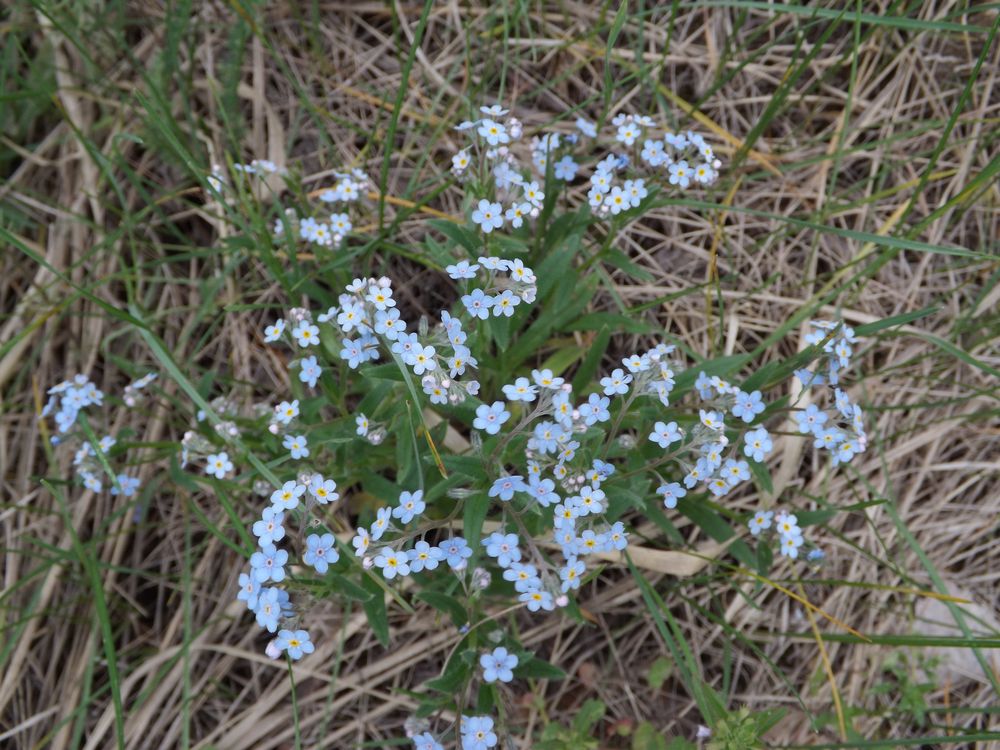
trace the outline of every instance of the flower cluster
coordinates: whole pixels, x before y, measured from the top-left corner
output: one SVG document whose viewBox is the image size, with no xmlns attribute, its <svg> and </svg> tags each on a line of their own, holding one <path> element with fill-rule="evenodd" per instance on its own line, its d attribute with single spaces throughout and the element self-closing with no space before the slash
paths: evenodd
<svg viewBox="0 0 1000 750">
<path fill-rule="evenodd" d="M 482 118 L 461 122 L 455 130 L 468 133 L 473 142 L 452 157 L 452 172 L 464 181 L 477 174 L 480 185 L 490 180 L 501 196 L 481 198 L 472 213 L 472 221 L 487 235 L 508 223 L 516 230 L 528 219 L 537 218 L 546 199 L 541 184 L 551 166 L 554 179 L 567 185 L 575 180 L 585 156 L 573 152 L 581 136 L 593 140 L 598 138 L 597 126 L 581 117 L 575 122 L 578 133 L 564 134 L 557 132 L 545 133 L 532 138 L 530 153 L 534 175 L 527 176 L 513 149 L 524 133 L 523 124 L 498 105 L 480 107 Z M 632 176 L 631 165 L 637 161 L 652 171 L 646 174 L 654 178 L 665 172 L 667 184 L 684 190 L 694 182 L 708 187 L 716 180 L 721 163 L 704 137 L 691 131 L 683 133 L 664 132 L 661 139 L 645 137 L 657 127 L 651 117 L 619 113 L 611 122 L 616 129 L 615 141 L 633 152 L 633 158 L 627 153 L 610 153 L 595 164 L 590 180 L 588 203 L 597 216 L 615 216 L 629 209 L 638 207 L 649 194 L 645 177 Z"/>
<path fill-rule="evenodd" d="M 103 480 L 111 451 L 118 441 L 113 435 L 105 435 L 95 442 L 88 438 L 89 431 L 77 428 L 80 416 L 87 407 L 104 405 L 105 394 L 85 375 L 79 374 L 48 389 L 49 397 L 40 415 L 41 419 L 52 415 L 60 435 L 51 437 L 52 444 L 65 446 L 79 443 L 74 455 L 73 464 L 85 487 L 94 492 L 101 492 L 105 486 Z M 131 497 L 137 493 L 141 483 L 139 478 L 125 473 L 107 475 L 110 494 Z M 139 403 L 143 391 L 156 377 L 156 373 L 150 373 L 126 386 L 121 399 L 129 409 Z"/>
<path fill-rule="evenodd" d="M 814 437 L 814 448 L 830 451 L 834 465 L 850 462 L 855 455 L 864 452 L 867 446 L 867 437 L 864 426 L 864 417 L 861 407 L 852 401 L 846 392 L 835 386 L 839 385 L 839 374 L 851 365 L 852 345 L 858 341 L 853 329 L 839 322 L 813 320 L 811 324 L 816 330 L 805 336 L 808 342 L 821 347 L 823 353 L 819 367 L 815 372 L 804 368 L 796 372 L 796 376 L 807 389 L 817 386 L 833 386 L 834 410 L 823 411 L 813 403 L 796 414 L 799 432 Z"/>
<path fill-rule="evenodd" d="M 491 372 L 489 364 L 504 361 L 489 349 L 517 336 L 547 310 L 529 310 L 544 294 L 532 265 L 546 263 L 545 246 L 528 251 L 523 226 L 553 214 L 559 196 L 577 204 L 582 223 L 614 229 L 617 215 L 644 206 L 653 190 L 711 185 L 721 165 L 705 138 L 693 132 L 659 132 L 651 117 L 622 114 L 613 119 L 615 153 L 590 154 L 599 142 L 598 126 L 579 118 L 575 132 L 539 132 L 526 141 L 524 124 L 497 104 L 456 127 L 470 142 L 452 157 L 452 172 L 469 189 L 468 222 L 453 254 L 438 259 L 457 290 L 452 304 L 412 322 L 403 318 L 390 278 L 355 277 L 325 312 L 295 307 L 263 328 L 262 340 L 289 348 L 293 393 L 247 409 L 224 397 L 212 401 L 214 435 L 199 427 L 184 437 L 182 462 L 197 459 L 208 475 L 224 481 L 234 473 L 233 439 L 248 421 L 284 476 L 257 479 L 257 491 L 270 499 L 250 528 L 258 543 L 240 580 L 239 598 L 273 637 L 265 652 L 297 660 L 314 649 L 308 631 L 299 628 L 310 601 L 290 598 L 311 576 L 356 579 L 394 592 L 403 579 L 457 605 L 449 612 L 465 641 L 466 688 L 478 673 L 491 692 L 524 672 L 524 652 L 502 632 L 481 636 L 475 629 L 492 619 L 483 602 L 509 602 L 525 612 L 542 613 L 568 606 L 599 560 L 616 561 L 629 544 L 629 525 L 652 498 L 667 512 L 717 504 L 755 477 L 765 477 L 774 440 L 764 423 L 785 409 L 748 383 L 741 386 L 722 378 L 709 362 L 696 369 L 666 341 L 628 355 L 596 377 L 566 378 L 565 366 L 522 357 L 513 371 Z M 340 248 L 354 227 L 348 212 L 370 188 L 366 175 L 355 169 L 318 194 L 320 202 L 340 204 L 327 222 L 286 211 L 275 234 L 320 246 Z M 861 410 L 836 388 L 836 417 L 811 404 L 794 413 L 803 431 L 840 464 L 865 447 Z M 796 373 L 806 386 L 835 385 L 848 364 L 855 333 L 839 323 L 814 322 L 820 370 Z M 762 509 L 749 518 L 749 534 L 794 560 L 807 544 L 796 514 Z M 402 440 L 400 429 L 416 440 L 416 416 L 431 413 L 464 446 L 441 459 L 427 424 L 422 425 L 443 481 L 433 486 L 422 473 L 430 458 Z M 377 465 L 378 500 L 362 471 L 349 477 L 330 465 L 342 443 L 360 442 L 383 462 L 398 458 L 399 466 Z M 456 740 L 464 750 L 497 746 L 493 717 L 463 715 Z M 440 749 L 443 741 L 423 719 L 408 732 L 417 749 Z M 331 472 L 361 501 L 346 508 Z M 336 391 L 343 413 L 331 415 L 326 393 Z M 589 186 L 572 186 L 584 169 L 590 170 Z M 446 477 L 448 459 L 464 469 Z M 521 231 L 500 238 L 503 228 Z"/>
</svg>

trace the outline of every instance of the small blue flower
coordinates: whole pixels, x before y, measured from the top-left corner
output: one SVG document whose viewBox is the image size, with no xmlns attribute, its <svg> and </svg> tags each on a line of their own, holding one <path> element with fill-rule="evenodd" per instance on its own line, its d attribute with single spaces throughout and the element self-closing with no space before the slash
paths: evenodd
<svg viewBox="0 0 1000 750">
<path fill-rule="evenodd" d="M 678 483 L 674 482 L 661 485 L 656 489 L 656 493 L 663 496 L 663 501 L 665 508 L 672 509 L 676 507 L 678 499 L 683 497 L 687 494 L 687 490 Z"/>
<path fill-rule="evenodd" d="M 772 524 L 772 519 L 774 515 L 773 511 L 757 511 L 747 524 L 751 533 L 755 536 L 759 535 L 762 531 L 770 528 Z"/>
<path fill-rule="evenodd" d="M 251 574 L 241 573 L 239 579 L 240 590 L 237 596 L 237 600 L 245 602 L 249 610 L 255 610 L 257 606 L 257 602 L 261 589 L 261 584 Z"/>
<path fill-rule="evenodd" d="M 322 369 L 318 364 L 317 357 L 313 355 L 301 360 L 299 376 L 300 381 L 312 387 L 316 386 L 318 379 L 322 373 Z"/>
<path fill-rule="evenodd" d="M 737 417 L 742 419 L 745 423 L 749 423 L 753 421 L 757 415 L 764 411 L 765 406 L 762 402 L 761 391 L 756 390 L 749 394 L 739 390 L 736 395 L 736 400 L 731 410 L 732 414 Z"/>
<path fill-rule="evenodd" d="M 273 544 L 285 537 L 285 531 L 283 527 L 284 513 L 273 506 L 263 509 L 261 520 L 256 521 L 253 525 L 252 530 L 254 535 L 258 537 L 258 544 L 262 547 Z"/>
<path fill-rule="evenodd" d="M 309 456 L 310 452 L 308 448 L 306 437 L 301 435 L 296 436 L 286 435 L 283 440 L 283 447 L 289 450 L 292 459 L 298 460 Z"/>
<path fill-rule="evenodd" d="M 482 289 L 478 289 L 471 290 L 470 294 L 462 296 L 462 302 L 468 312 L 472 317 L 484 320 L 489 319 L 490 311 L 494 304 L 494 297 L 487 295 Z"/>
<path fill-rule="evenodd" d="M 503 578 L 508 581 L 512 581 L 517 592 L 522 593 L 535 590 L 540 588 L 542 584 L 535 566 L 518 562 L 513 562 L 503 573 Z"/>
<path fill-rule="evenodd" d="M 328 533 L 323 535 L 311 534 L 306 538 L 307 550 L 303 557 L 303 562 L 311 566 L 320 574 L 326 574 L 329 564 L 337 562 L 339 554 L 335 547 L 333 535 Z"/>
<path fill-rule="evenodd" d="M 445 556 L 443 551 L 437 547 L 433 547 L 425 541 L 421 540 L 416 543 L 413 548 L 407 554 L 409 564 L 411 572 L 416 573 L 425 570 L 433 570 L 437 568 L 440 562 Z"/>
<path fill-rule="evenodd" d="M 117 482 L 121 489 L 120 494 L 124 497 L 130 497 L 135 495 L 142 481 L 137 477 L 132 477 L 120 473 L 117 477 Z M 114 497 L 120 493 L 118 487 L 112 486 L 110 492 Z"/>
<path fill-rule="evenodd" d="M 610 375 L 601 379 L 600 383 L 604 390 L 604 394 L 608 396 L 621 395 L 627 393 L 629 384 L 633 378 L 631 374 L 627 374 L 620 368 L 616 368 Z"/>
<path fill-rule="evenodd" d="M 502 207 L 500 203 L 493 203 L 486 199 L 479 200 L 477 209 L 472 212 L 472 221 L 479 226 L 484 233 L 489 233 L 496 229 L 502 227 L 504 219 Z"/>
<path fill-rule="evenodd" d="M 497 737 L 493 729 L 493 719 L 487 716 L 463 716 L 461 722 L 461 736 L 462 750 L 487 750 L 497 745 Z"/>
<path fill-rule="evenodd" d="M 308 632 L 304 630 L 281 630 L 278 634 L 275 644 L 281 651 L 286 651 L 289 657 L 294 660 L 300 660 L 304 654 L 313 653 L 315 647 L 311 641 Z"/>
<path fill-rule="evenodd" d="M 295 508 L 299 505 L 300 499 L 305 492 L 306 487 L 297 483 L 296 481 L 291 480 L 284 483 L 282 488 L 276 490 L 271 494 L 270 499 L 273 506 L 279 510 L 291 510 Z"/>
<path fill-rule="evenodd" d="M 304 348 L 313 345 L 318 345 L 320 341 L 318 327 L 309 322 L 304 320 L 297 325 L 292 331 L 292 334 L 299 346 Z"/>
<path fill-rule="evenodd" d="M 227 452 L 224 451 L 217 454 L 213 454 L 206 456 L 206 473 L 220 479 L 224 479 L 228 472 L 232 471 L 234 467 L 228 456 Z"/>
<path fill-rule="evenodd" d="M 253 574 L 257 581 L 262 583 L 269 580 L 280 583 L 285 577 L 284 566 L 288 559 L 287 551 L 277 549 L 273 543 L 262 547 L 260 551 L 254 553 L 250 559 L 250 564 L 253 570 Z"/>
<path fill-rule="evenodd" d="M 520 561 L 521 553 L 518 546 L 519 540 L 516 534 L 504 534 L 500 532 L 494 532 L 487 538 L 482 541 L 488 555 L 497 559 L 498 565 L 504 568 L 508 567 L 512 562 Z"/>
<path fill-rule="evenodd" d="M 465 279 L 470 279 L 475 278 L 475 273 L 480 267 L 476 264 L 472 264 L 467 260 L 462 260 L 455 264 L 446 266 L 445 270 L 451 278 L 456 280 Z"/>
<path fill-rule="evenodd" d="M 412 493 L 405 491 L 401 493 L 398 506 L 392 510 L 392 516 L 398 519 L 404 524 L 408 524 L 416 516 L 420 515 L 426 507 L 423 497 L 423 490 L 418 490 Z"/>
<path fill-rule="evenodd" d="M 579 589 L 580 581 L 586 570 L 585 565 L 582 561 L 575 558 L 569 558 L 565 566 L 560 571 L 560 577 L 562 581 L 561 589 L 565 593 L 571 590 Z"/>
<path fill-rule="evenodd" d="M 445 560 L 452 569 L 460 569 L 466 566 L 465 560 L 472 556 L 473 552 L 466 540 L 462 537 L 453 537 L 438 545 L 445 556 Z"/>
<path fill-rule="evenodd" d="M 758 462 L 763 461 L 767 454 L 772 450 L 773 446 L 772 440 L 767 430 L 763 426 L 757 429 L 748 431 L 744 437 L 744 455 Z"/>
<path fill-rule="evenodd" d="M 511 416 L 505 407 L 505 403 L 501 401 L 495 401 L 492 405 L 488 406 L 484 403 L 476 408 L 476 417 L 473 422 L 473 427 L 477 429 L 484 430 L 487 434 L 494 435 L 498 433 L 501 427 Z"/>
<path fill-rule="evenodd" d="M 264 332 L 265 333 L 264 342 L 271 343 L 278 340 L 284 331 L 286 326 L 286 321 L 283 319 L 279 319 L 272 325 L 265 327 Z"/>
<path fill-rule="evenodd" d="M 414 743 L 414 750 L 444 750 L 443 746 L 428 732 L 423 732 L 413 736 L 412 740 Z"/>
<path fill-rule="evenodd" d="M 484 669 L 483 678 L 485 682 L 490 683 L 498 681 L 506 683 L 513 680 L 513 670 L 519 663 L 519 658 L 503 647 L 497 647 L 490 653 L 481 655 L 479 660 L 480 666 Z"/>
<path fill-rule="evenodd" d="M 560 498 L 554 489 L 555 485 L 552 479 L 540 479 L 537 475 L 533 474 L 529 476 L 529 492 L 537 501 L 543 507 L 547 507 L 552 504 L 560 502 Z"/>
<path fill-rule="evenodd" d="M 566 155 L 554 165 L 554 174 L 555 178 L 563 181 L 570 182 L 575 179 L 576 174 L 578 170 L 578 164 L 568 155 Z"/>
<path fill-rule="evenodd" d="M 255 613 L 257 624 L 272 633 L 277 630 L 278 622 L 282 612 L 281 590 L 273 587 L 269 587 L 260 590 L 255 606 L 252 608 Z"/>
<path fill-rule="evenodd" d="M 649 436 L 649 440 L 656 443 L 662 448 L 666 449 L 670 443 L 681 440 L 682 437 L 677 427 L 677 423 L 672 421 L 668 423 L 657 421 L 654 426 L 653 432 Z"/>
<path fill-rule="evenodd" d="M 610 413 L 608 409 L 610 402 L 610 398 L 594 393 L 590 394 L 586 403 L 580 405 L 579 410 L 581 416 L 587 426 L 591 426 L 599 422 L 609 421 L 610 417 Z"/>
<path fill-rule="evenodd" d="M 619 521 L 614 523 L 608 532 L 609 543 L 612 548 L 619 551 L 625 550 L 628 544 L 627 537 L 623 522 Z"/>
<path fill-rule="evenodd" d="M 810 404 L 806 409 L 795 414 L 795 417 L 798 422 L 798 428 L 801 433 L 806 434 L 815 434 L 817 429 L 822 427 L 828 420 L 827 414 L 822 411 L 814 404 Z"/>
<path fill-rule="evenodd" d="M 406 323 L 400 319 L 399 309 L 391 308 L 390 309 L 376 312 L 374 329 L 376 333 L 382 334 L 389 340 L 397 340 L 400 334 L 405 333 Z"/>
<path fill-rule="evenodd" d="M 502 502 L 510 501 L 516 492 L 527 492 L 529 488 L 524 482 L 522 476 L 516 475 L 499 477 L 493 484 L 488 492 L 489 497 L 498 497 Z"/>
</svg>

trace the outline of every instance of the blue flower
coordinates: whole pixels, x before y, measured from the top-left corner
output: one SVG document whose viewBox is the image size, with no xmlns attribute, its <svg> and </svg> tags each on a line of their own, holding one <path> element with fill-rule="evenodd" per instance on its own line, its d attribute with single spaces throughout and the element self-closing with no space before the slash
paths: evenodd
<svg viewBox="0 0 1000 750">
<path fill-rule="evenodd" d="M 581 404 L 579 411 L 587 426 L 591 426 L 599 422 L 607 421 L 611 418 L 608 409 L 610 402 L 610 398 L 594 393 L 589 395 L 587 403 Z"/>
<path fill-rule="evenodd" d="M 619 521 L 614 523 L 607 533 L 611 548 L 620 551 L 624 550 L 628 546 L 627 535 L 623 522 Z"/>
<path fill-rule="evenodd" d="M 520 594 L 518 598 L 521 602 L 525 603 L 528 610 L 532 612 L 536 612 L 540 609 L 544 609 L 548 611 L 554 610 L 554 601 L 550 592 L 539 589 L 535 589 Z"/>
<path fill-rule="evenodd" d="M 657 443 L 661 448 L 667 448 L 670 443 L 681 440 L 682 437 L 677 428 L 677 423 L 672 421 L 666 424 L 661 421 L 657 421 L 654 426 L 653 432 L 649 434 L 649 439 L 653 442 Z"/>
<path fill-rule="evenodd" d="M 757 415 L 764 411 L 765 406 L 762 402 L 761 392 L 756 390 L 749 394 L 742 391 L 737 391 L 735 403 L 731 409 L 732 414 L 737 417 L 742 419 L 745 423 L 749 423 L 753 421 Z"/>
<path fill-rule="evenodd" d="M 447 540 L 439 545 L 449 566 L 454 569 L 461 569 L 466 565 L 465 560 L 472 556 L 473 552 L 464 538 L 458 536 Z"/>
<path fill-rule="evenodd" d="M 429 371 L 436 369 L 437 365 L 434 358 L 436 351 L 433 346 L 422 346 L 418 344 L 414 349 L 412 355 L 413 361 L 411 365 L 413 370 L 416 375 L 421 375 Z"/>
<path fill-rule="evenodd" d="M 334 502 L 338 500 L 340 496 L 336 491 L 337 486 L 335 481 L 331 479 L 324 480 L 320 474 L 315 474 L 312 478 L 308 487 L 309 491 L 320 505 L 324 505 L 330 502 Z"/>
<path fill-rule="evenodd" d="M 487 716 L 463 716 L 461 723 L 461 734 L 462 750 L 487 750 L 497 745 L 497 737 L 493 730 L 493 719 Z"/>
<path fill-rule="evenodd" d="M 774 515 L 773 511 L 757 511 L 747 524 L 752 535 L 757 536 L 764 530 L 769 529 L 772 524 L 772 519 Z"/>
<path fill-rule="evenodd" d="M 220 479 L 224 479 L 228 472 L 232 471 L 234 467 L 228 456 L 227 452 L 224 451 L 217 454 L 213 454 L 206 456 L 206 473 Z"/>
<path fill-rule="evenodd" d="M 339 554 L 334 545 L 334 536 L 328 533 L 323 535 L 311 534 L 306 538 L 307 550 L 303 557 L 303 562 L 311 566 L 320 574 L 325 574 L 330 563 L 336 562 L 339 558 Z"/>
<path fill-rule="evenodd" d="M 120 473 L 117 477 L 117 482 L 121 489 L 120 494 L 124 497 L 130 497 L 135 495 L 142 481 L 137 477 L 132 477 Z M 120 493 L 118 487 L 112 486 L 110 492 L 114 497 Z"/>
<path fill-rule="evenodd" d="M 485 682 L 490 683 L 498 681 L 506 683 L 513 680 L 513 670 L 518 664 L 519 660 L 517 656 L 508 652 L 505 647 L 497 647 L 490 653 L 481 655 L 479 660 L 480 666 L 484 669 L 483 678 Z"/>
<path fill-rule="evenodd" d="M 561 160 L 554 165 L 554 174 L 555 178 L 569 182 L 574 180 L 578 169 L 578 164 L 568 155 L 564 155 Z"/>
<path fill-rule="evenodd" d="M 424 732 L 414 735 L 412 738 L 414 745 L 414 750 L 444 750 L 443 746 L 428 732 Z"/>
<path fill-rule="evenodd" d="M 759 462 L 763 461 L 767 454 L 772 450 L 773 446 L 772 440 L 766 428 L 761 427 L 757 429 L 748 431 L 744 437 L 744 455 L 751 458 L 755 461 Z"/>
<path fill-rule="evenodd" d="M 291 480 L 284 483 L 282 488 L 276 490 L 271 494 L 270 499 L 272 504 L 276 509 L 283 510 L 291 510 L 297 507 L 301 497 L 304 493 L 306 489 L 304 485 L 299 485 L 296 481 Z"/>
<path fill-rule="evenodd" d="M 409 523 L 416 516 L 422 513 L 427 505 L 423 500 L 423 493 L 420 489 L 415 492 L 403 491 L 400 496 L 398 506 L 392 510 L 392 516 L 398 519 L 404 524 Z"/>
<path fill-rule="evenodd" d="M 533 565 L 514 562 L 504 571 L 503 576 L 505 580 L 514 582 L 515 590 L 520 593 L 537 590 L 541 587 L 541 580 L 538 575 L 537 569 Z"/>
<path fill-rule="evenodd" d="M 522 475 L 512 475 L 498 478 L 493 484 L 488 492 L 489 497 L 498 497 L 502 501 L 510 501 L 515 492 L 528 492 L 528 486 L 524 483 Z"/>
<path fill-rule="evenodd" d="M 308 632 L 304 630 L 281 630 L 278 634 L 275 644 L 281 651 L 286 651 L 289 657 L 294 660 L 300 660 L 304 654 L 313 653 L 315 647 L 311 641 Z"/>
<path fill-rule="evenodd" d="M 493 203 L 486 199 L 480 200 L 477 208 L 472 214 L 472 219 L 474 223 L 478 225 L 484 233 L 489 233 L 496 229 L 502 227 L 504 219 L 502 207 L 500 203 Z"/>
<path fill-rule="evenodd" d="M 750 473 L 748 463 L 741 460 L 727 459 L 720 473 L 727 481 L 731 486 L 735 486 L 741 482 L 750 479 Z"/>
<path fill-rule="evenodd" d="M 433 547 L 425 541 L 422 540 L 417 542 L 412 549 L 408 551 L 407 555 L 411 573 L 416 573 L 425 570 L 433 570 L 437 568 L 439 563 L 445 556 L 443 551 L 437 547 Z"/>
<path fill-rule="evenodd" d="M 301 435 L 298 436 L 286 435 L 283 440 L 283 447 L 290 451 L 291 458 L 296 460 L 301 459 L 310 455 L 306 437 Z"/>
<path fill-rule="evenodd" d="M 475 277 L 475 273 L 480 267 L 476 264 L 472 264 L 467 260 L 462 260 L 456 264 L 446 266 L 445 270 L 451 278 L 456 280 L 463 279 L 470 279 Z"/>
<path fill-rule="evenodd" d="M 678 499 L 684 497 L 687 493 L 686 489 L 678 483 L 674 482 L 660 485 L 656 490 L 656 493 L 662 495 L 665 508 L 672 509 L 676 507 Z"/>
<path fill-rule="evenodd" d="M 271 343 L 278 340 L 284 331 L 286 326 L 286 321 L 283 319 L 279 319 L 272 325 L 265 327 L 264 334 L 265 332 L 264 342 Z"/>
<path fill-rule="evenodd" d="M 571 590 L 578 589 L 580 585 L 580 579 L 584 574 L 586 569 L 583 562 L 575 558 L 569 558 L 565 566 L 560 571 L 560 577 L 562 581 L 561 589 L 565 593 Z"/>
<path fill-rule="evenodd" d="M 340 352 L 340 357 L 346 361 L 351 369 L 356 369 L 359 364 L 367 360 L 367 355 L 365 354 L 361 340 L 355 341 L 345 337 L 342 341 L 343 347 Z"/>
<path fill-rule="evenodd" d="M 299 401 L 296 399 L 291 402 L 283 401 L 275 408 L 275 418 L 281 423 L 286 425 L 290 423 L 292 419 L 299 415 Z"/>
<path fill-rule="evenodd" d="M 303 320 L 292 330 L 292 334 L 299 346 L 303 348 L 312 345 L 319 345 L 319 328 L 307 321 Z"/>
<path fill-rule="evenodd" d="M 531 402 L 535 401 L 537 393 L 537 386 L 533 385 L 526 377 L 518 377 L 513 384 L 505 385 L 502 388 L 505 396 L 511 401 L 518 401 Z"/>
<path fill-rule="evenodd" d="M 258 537 L 258 544 L 262 547 L 274 544 L 274 542 L 281 540 L 285 535 L 285 531 L 283 527 L 284 513 L 273 506 L 263 509 L 261 520 L 256 521 L 253 525 L 252 530 L 254 535 Z"/>
<path fill-rule="evenodd" d="M 554 482 L 550 479 L 541 479 L 536 475 L 533 474 L 529 476 L 529 492 L 543 508 L 560 501 L 560 497 L 554 490 Z"/>
<path fill-rule="evenodd" d="M 313 355 L 301 360 L 299 376 L 300 381 L 314 388 L 322 372 L 321 368 L 318 364 L 316 357 Z"/>
<path fill-rule="evenodd" d="M 255 607 L 253 607 L 258 625 L 273 633 L 277 630 L 278 620 L 282 613 L 282 608 L 279 589 L 270 587 L 261 590 L 257 598 Z"/>
<path fill-rule="evenodd" d="M 500 532 L 494 532 L 486 539 L 482 540 L 482 544 L 486 547 L 486 551 L 489 556 L 496 558 L 499 566 L 505 568 L 513 562 L 520 561 L 521 553 L 518 546 L 519 540 L 516 534 L 504 534 Z"/>
<path fill-rule="evenodd" d="M 268 580 L 279 582 L 285 578 L 284 566 L 288 559 L 287 551 L 277 549 L 274 544 L 263 545 L 260 551 L 254 553 L 249 560 L 255 579 L 262 583 Z"/>
<path fill-rule="evenodd" d="M 822 427 L 828 421 L 828 416 L 814 404 L 810 404 L 806 409 L 795 414 L 795 417 L 798 422 L 798 428 L 801 433 L 806 434 L 816 434 L 817 429 Z"/>
<path fill-rule="evenodd" d="M 468 312 L 472 317 L 484 320 L 489 319 L 490 309 L 494 304 L 494 298 L 488 295 L 481 289 L 473 289 L 468 295 L 464 295 L 461 299 Z"/>
<path fill-rule="evenodd" d="M 246 602 L 248 609 L 255 610 L 261 589 L 261 584 L 254 578 L 252 574 L 240 573 L 239 578 L 240 591 L 237 596 L 237 600 Z"/>
<path fill-rule="evenodd" d="M 477 429 L 484 430 L 487 434 L 494 435 L 498 433 L 501 427 L 511 416 L 505 407 L 505 403 L 501 401 L 495 401 L 492 405 L 488 406 L 484 403 L 476 408 L 476 417 L 473 422 L 473 427 Z"/>
<path fill-rule="evenodd" d="M 624 394 L 628 392 L 628 386 L 632 381 L 632 374 L 627 374 L 620 368 L 616 368 L 610 375 L 601 379 L 600 383 L 604 389 L 605 395 L 610 396 Z"/>
<path fill-rule="evenodd" d="M 382 550 L 374 559 L 374 565 L 382 570 L 384 576 L 388 581 L 394 578 L 398 575 L 404 577 L 410 574 L 410 569 L 407 552 L 397 551 L 387 547 Z"/>
</svg>

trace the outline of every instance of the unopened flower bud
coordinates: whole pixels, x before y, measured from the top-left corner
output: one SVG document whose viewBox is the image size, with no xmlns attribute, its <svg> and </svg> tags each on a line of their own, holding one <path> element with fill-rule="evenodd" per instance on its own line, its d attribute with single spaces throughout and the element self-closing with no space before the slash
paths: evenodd
<svg viewBox="0 0 1000 750">
<path fill-rule="evenodd" d="M 265 647 L 265 655 L 272 660 L 276 660 L 280 658 L 281 654 L 281 649 L 277 646 L 276 639 L 272 639 Z"/>
</svg>

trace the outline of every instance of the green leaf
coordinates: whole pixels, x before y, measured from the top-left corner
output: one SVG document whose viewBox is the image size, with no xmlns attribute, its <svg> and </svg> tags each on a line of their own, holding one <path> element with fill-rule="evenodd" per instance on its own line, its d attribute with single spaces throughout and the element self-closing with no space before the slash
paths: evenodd
<svg viewBox="0 0 1000 750">
<path fill-rule="evenodd" d="M 468 658 L 469 655 L 476 656 L 470 652 L 466 652 L 454 656 L 439 677 L 425 683 L 427 688 L 441 692 L 451 694 L 458 692 L 472 673 L 470 665 L 474 661 Z"/>
<path fill-rule="evenodd" d="M 465 249 L 475 258 L 482 249 L 482 244 L 478 236 L 467 228 L 450 221 L 437 219 L 427 221 L 427 225 L 439 231 L 458 245 Z"/>
<path fill-rule="evenodd" d="M 326 579 L 329 583 L 332 589 L 351 599 L 364 603 L 369 602 L 375 595 L 341 575 L 334 573 L 328 573 Z"/>
<path fill-rule="evenodd" d="M 666 738 L 656 729 L 654 725 L 648 722 L 642 722 L 637 728 L 633 736 L 631 746 L 632 750 L 667 750 L 668 747 Z"/>
<path fill-rule="evenodd" d="M 476 540 L 481 537 L 482 527 L 491 501 L 485 492 L 480 492 L 464 500 L 463 515 L 463 533 L 467 539 Z"/>
<path fill-rule="evenodd" d="M 564 671 L 552 664 L 544 660 L 534 656 L 529 656 L 526 660 L 522 660 L 514 670 L 515 674 L 520 678 L 550 679 L 557 680 L 565 679 L 566 675 Z M 602 716 L 603 714 L 603 703 L 602 705 Z"/>
<path fill-rule="evenodd" d="M 591 699 L 586 701 L 578 711 L 572 722 L 572 728 L 578 733 L 593 733 L 593 729 L 603 717 L 606 711 L 606 706 L 601 700 Z"/>
<path fill-rule="evenodd" d="M 362 604 L 368 620 L 369 625 L 379 641 L 384 647 L 388 648 L 390 644 L 388 616 L 383 592 L 375 580 L 367 576 L 362 579 L 363 588 L 373 596 Z"/>
<path fill-rule="evenodd" d="M 654 691 L 660 690 L 670 675 L 673 669 L 673 662 L 662 656 L 656 659 L 650 667 L 647 677 L 647 682 Z"/>
<path fill-rule="evenodd" d="M 416 598 L 427 603 L 435 609 L 448 615 L 451 619 L 456 627 L 461 627 L 468 622 L 468 614 L 466 610 L 458 600 L 451 596 L 440 592 L 425 590 L 417 594 Z"/>
</svg>

